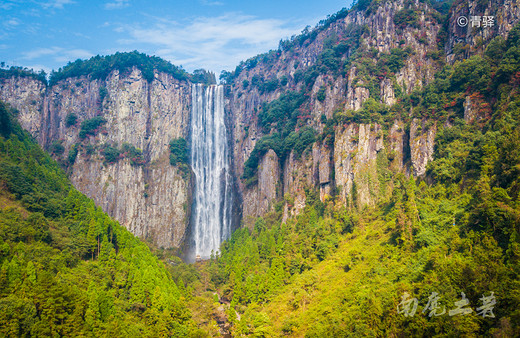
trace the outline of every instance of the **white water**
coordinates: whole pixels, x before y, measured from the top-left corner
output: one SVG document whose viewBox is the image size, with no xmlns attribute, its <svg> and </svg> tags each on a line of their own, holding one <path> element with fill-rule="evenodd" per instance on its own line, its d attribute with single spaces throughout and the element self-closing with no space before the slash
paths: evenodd
<svg viewBox="0 0 520 338">
<path fill-rule="evenodd" d="M 231 232 L 232 181 L 229 162 L 227 136 L 224 120 L 224 106 L 223 87 L 219 85 L 214 85 L 206 87 L 201 84 L 193 84 L 192 89 L 191 144 L 191 163 L 195 176 L 194 207 L 192 218 L 192 222 L 195 247 L 195 255 L 199 255 L 204 259 L 210 257 L 212 251 L 217 252 L 221 242 L 229 237 Z"/>
</svg>

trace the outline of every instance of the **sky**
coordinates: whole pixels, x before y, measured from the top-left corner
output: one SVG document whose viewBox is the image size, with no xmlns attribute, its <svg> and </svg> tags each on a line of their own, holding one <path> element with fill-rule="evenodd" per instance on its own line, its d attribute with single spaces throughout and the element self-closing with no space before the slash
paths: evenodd
<svg viewBox="0 0 520 338">
<path fill-rule="evenodd" d="M 306 25 L 313 27 L 321 20 L 345 7 L 350 7 L 352 0 L 265 0 L 261 1 L 239 0 L 150 0 L 0 0 L 0 60 L 11 66 L 20 66 L 48 72 L 64 66 L 70 61 L 89 58 L 95 55 L 105 55 L 133 50 L 161 57 L 191 72 L 196 69 L 204 68 L 219 74 L 221 70 L 232 70 L 241 61 L 258 54 L 277 48 L 279 41 L 300 33 Z"/>
</svg>

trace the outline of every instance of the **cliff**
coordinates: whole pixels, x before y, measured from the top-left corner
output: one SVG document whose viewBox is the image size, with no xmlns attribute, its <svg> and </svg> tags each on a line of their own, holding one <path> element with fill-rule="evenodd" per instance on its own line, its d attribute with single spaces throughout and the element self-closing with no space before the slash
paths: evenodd
<svg viewBox="0 0 520 338">
<path fill-rule="evenodd" d="M 306 98 L 300 106 L 293 131 L 297 133 L 303 126 L 310 126 L 319 133 L 317 142 L 301 154 L 291 153 L 278 156 L 271 150 L 262 156 L 254 185 L 242 178 L 240 185 L 243 201 L 244 218 L 260 216 L 270 211 L 285 196 L 292 196 L 284 201 L 284 219 L 299 212 L 306 204 L 307 195 L 305 189 L 319 190 L 320 201 L 325 202 L 334 194 L 340 204 L 354 206 L 372 205 L 389 196 L 388 176 L 400 172 L 417 177 L 424 177 L 434 152 L 434 143 L 438 125 L 446 122 L 419 111 L 402 112 L 405 97 L 424 88 L 433 81 L 437 72 L 460 56 L 455 44 L 462 43 L 478 46 L 474 48 L 468 48 L 464 58 L 481 53 L 494 37 L 507 35 L 520 16 L 518 1 L 489 1 L 485 3 L 473 1 L 457 1 L 449 12 L 418 1 L 392 1 L 364 6 L 359 4 L 349 11 L 344 10 L 322 22 L 313 30 L 306 29 L 301 35 L 280 43 L 279 49 L 248 60 L 239 65 L 226 79 L 231 86 L 228 108 L 233 117 L 234 166 L 237 177 L 243 177 L 248 160 L 262 138 L 283 135 L 284 131 L 278 128 L 280 122 L 265 126 L 265 111 L 285 102 L 284 94 L 288 92 L 304 93 Z M 495 15 L 495 25 L 487 30 L 483 27 L 479 30 L 455 26 L 460 15 Z M 477 106 L 468 97 L 464 104 L 466 120 L 474 119 L 470 108 Z"/>
<path fill-rule="evenodd" d="M 25 129 L 29 130 L 42 146 L 52 152 L 54 156 L 68 167 L 71 181 L 76 188 L 91 198 L 109 214 L 138 236 L 150 239 L 159 246 L 178 247 L 184 238 L 189 219 L 192 185 L 189 173 L 184 173 L 169 163 L 169 142 L 174 138 L 188 137 L 189 129 L 191 91 L 189 83 L 175 79 L 172 75 L 156 71 L 152 81 L 147 81 L 139 69 L 134 68 L 125 74 L 116 70 L 110 73 L 106 79 L 91 79 L 85 76 L 67 78 L 48 88 L 42 83 L 30 78 L 10 78 L 2 81 L 0 88 L 0 97 L 20 111 L 18 118 Z M 86 134 L 81 136 L 82 122 L 101 116 L 106 122 Z M 135 149 L 137 160 L 124 155 L 122 146 L 126 143 L 128 149 Z M 107 147 L 120 150 L 118 156 L 107 159 L 106 152 Z"/>
<path fill-rule="evenodd" d="M 349 10 L 343 10 L 323 21 L 314 29 L 306 28 L 301 34 L 281 43 L 277 49 L 242 62 L 233 73 L 224 73 L 226 122 L 231 132 L 229 143 L 239 199 L 234 203 L 235 216 L 248 221 L 274 210 L 281 211 L 284 219 L 299 214 L 310 200 L 356 207 L 370 206 L 390 197 L 392 188 L 391 177 L 399 172 L 423 179 L 433 157 L 437 132 L 443 128 L 449 128 L 458 117 L 472 124 L 487 116 L 482 99 L 468 88 L 463 95 L 453 95 L 453 100 L 434 109 L 432 104 L 446 99 L 445 93 L 421 94 L 435 83 L 437 74 L 445 68 L 449 74 L 463 59 L 482 54 L 495 37 L 506 37 L 520 17 L 518 0 L 456 1 L 449 10 L 441 4 L 399 0 L 382 2 L 361 2 Z M 169 140 L 181 137 L 188 138 L 191 94 L 189 81 L 158 70 L 144 72 L 134 67 L 131 71 L 113 70 L 106 77 L 74 76 L 63 78 L 49 87 L 30 77 L 5 78 L 0 80 L 0 97 L 18 109 L 20 122 L 37 140 L 68 168 L 73 184 L 134 233 L 151 239 L 160 246 L 179 246 L 184 238 L 190 217 L 192 182 L 189 170 L 169 165 Z M 459 27 L 456 19 L 462 16 L 494 16 L 494 26 L 485 28 Z M 98 117 L 105 119 L 90 130 L 83 130 L 82 123 Z M 417 104 L 428 99 L 428 105 Z"/>
</svg>

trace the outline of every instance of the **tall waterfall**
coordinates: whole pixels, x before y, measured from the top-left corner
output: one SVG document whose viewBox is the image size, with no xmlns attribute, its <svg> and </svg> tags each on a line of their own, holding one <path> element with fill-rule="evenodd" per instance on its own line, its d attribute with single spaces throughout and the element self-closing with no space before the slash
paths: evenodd
<svg viewBox="0 0 520 338">
<path fill-rule="evenodd" d="M 231 235 L 232 179 L 230 170 L 227 135 L 224 119 L 224 107 L 223 86 L 213 85 L 206 87 L 201 84 L 193 84 L 192 89 L 191 144 L 191 162 L 195 177 L 194 206 L 192 217 L 192 223 L 195 248 L 195 255 L 205 258 L 209 258 L 212 251 L 217 252 L 221 242 Z"/>
</svg>

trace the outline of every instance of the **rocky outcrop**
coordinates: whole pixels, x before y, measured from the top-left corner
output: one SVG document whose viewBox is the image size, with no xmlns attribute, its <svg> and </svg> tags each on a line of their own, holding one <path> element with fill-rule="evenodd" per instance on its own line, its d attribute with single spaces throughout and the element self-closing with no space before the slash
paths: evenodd
<svg viewBox="0 0 520 338">
<path fill-rule="evenodd" d="M 379 191 L 379 185 L 377 159 L 378 156 L 386 156 L 386 153 L 382 153 L 383 148 L 383 138 L 381 126 L 377 125 L 360 125 L 350 124 L 345 127 L 339 127 L 336 131 L 336 138 L 334 146 L 335 178 L 338 189 L 341 202 L 347 205 L 355 205 L 359 206 L 372 205 L 378 201 Z"/>
<path fill-rule="evenodd" d="M 44 95 L 46 88 L 45 84 L 38 80 L 31 77 L 11 77 L 4 79 L 0 79 L 0 99 L 9 104 L 18 111 L 17 117 L 22 127 L 31 133 L 36 138 L 39 136 L 42 125 L 41 124 L 42 110 L 44 99 Z"/>
<path fill-rule="evenodd" d="M 136 67 L 124 75 L 115 70 L 104 80 L 94 80 L 84 77 L 66 79 L 45 90 L 45 85 L 25 78 L 12 78 L 3 84 L 0 91 L 5 99 L 19 109 L 22 125 L 32 133 L 42 146 L 48 148 L 54 143 L 59 142 L 64 148 L 63 154 L 53 154 L 56 158 L 69 166 L 70 178 L 76 188 L 91 198 L 109 214 L 138 236 L 152 240 L 156 245 L 166 247 L 179 247 L 184 238 L 189 219 L 192 185 L 190 175 L 169 164 L 169 143 L 172 139 L 189 136 L 191 89 L 188 83 L 179 81 L 168 74 L 156 73 L 153 81 L 148 82 Z M 128 158 L 120 158 L 110 163 L 103 156 L 101 150 L 105 144 L 119 149 L 125 142 L 142 151 L 142 163 L 132 164 Z M 97 116 L 102 117 L 107 121 L 94 136 L 80 137 L 81 122 Z M 67 162 L 70 149 L 77 149 L 78 153 L 73 165 Z M 67 119 L 72 113 L 78 118 L 74 125 L 67 124 Z"/>
<path fill-rule="evenodd" d="M 281 173 L 279 161 L 278 157 L 273 150 L 269 150 L 260 161 L 258 171 L 258 182 L 251 188 L 246 189 L 243 195 L 243 213 L 248 217 L 258 217 L 263 215 L 270 211 L 272 207 L 281 194 L 281 186 L 280 181 Z"/>
<path fill-rule="evenodd" d="M 283 92 L 304 90 L 309 98 L 301 109 L 308 117 L 307 123 L 319 133 L 324 132 L 325 120 L 333 118 L 336 112 L 359 111 L 368 98 L 374 98 L 389 106 L 396 103 L 401 92 L 408 93 L 430 82 L 439 66 L 433 56 L 437 50 L 437 35 L 441 27 L 433 9 L 424 3 L 416 2 L 393 1 L 383 3 L 369 13 L 355 10 L 319 30 L 310 38 L 247 61 L 239 67 L 240 71 L 230 85 L 227 109 L 233 118 L 234 158 L 234 169 L 237 177 L 242 177 L 244 165 L 259 139 L 272 131 L 260 129 L 258 125 L 258 113 L 264 104 L 277 99 Z M 410 151 L 409 137 L 402 122 L 397 122 L 386 132 L 377 124 L 352 124 L 336 129 L 335 142 L 328 149 L 319 141 L 304 154 L 289 154 L 279 165 L 284 178 L 278 183 L 281 193 L 277 197 L 289 196 L 285 204 L 284 218 L 297 214 L 303 209 L 306 203 L 305 189 L 318 189 L 321 202 L 332 194 L 339 194 L 341 203 L 351 203 L 352 192 L 358 205 L 374 205 L 380 192 L 380 174 L 377 169 L 377 157 L 383 158 L 395 170 L 404 170 Z M 356 57 L 343 72 L 333 73 L 322 66 L 311 86 L 300 77 L 323 59 L 322 51 L 356 34 L 360 34 L 358 51 L 365 58 Z M 396 49 L 406 52 L 401 68 L 393 74 L 385 74 L 379 78 L 367 78 L 367 64 L 372 63 L 375 68 L 379 58 L 389 54 Z M 434 137 L 434 133 L 425 136 L 419 133 L 414 136 L 413 170 L 408 170 L 417 175 L 424 175 L 427 162 L 431 157 L 429 140 Z M 258 215 L 258 210 L 248 205 L 264 199 L 266 187 L 245 186 L 241 181 L 239 191 L 244 197 L 244 217 Z M 398 12 L 411 9 L 417 14 L 414 24 L 397 24 L 394 18 Z M 279 84 L 274 91 L 263 88 L 257 83 L 277 79 Z M 349 58 L 354 51 L 353 47 L 347 47 L 341 60 Z"/>
<path fill-rule="evenodd" d="M 414 176 L 423 176 L 426 172 L 426 167 L 429 161 L 433 160 L 434 143 L 436 132 L 436 125 L 425 126 L 425 123 L 420 121 L 417 119 L 413 119 L 410 126 L 410 147 L 412 167 Z"/>
</svg>

